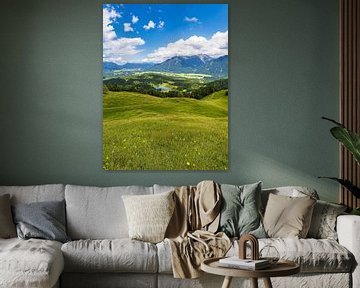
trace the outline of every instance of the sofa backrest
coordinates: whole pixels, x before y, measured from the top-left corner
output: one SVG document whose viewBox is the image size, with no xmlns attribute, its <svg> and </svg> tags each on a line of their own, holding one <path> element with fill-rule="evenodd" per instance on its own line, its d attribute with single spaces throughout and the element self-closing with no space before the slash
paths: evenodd
<svg viewBox="0 0 360 288">
<path fill-rule="evenodd" d="M 173 190 L 175 186 L 154 185 L 153 187 L 135 186 L 126 186 L 104 187 L 70 185 L 56 184 L 49 184 L 45 185 L 23 186 L 0 186 L 0 195 L 10 194 L 12 204 L 37 202 L 46 201 L 60 201 L 65 199 L 66 203 L 67 233 L 71 239 L 105 239 L 128 238 L 128 227 L 125 208 L 122 199 L 122 195 L 144 195 L 160 193 Z M 308 195 L 313 197 L 319 199 L 317 192 L 314 189 L 300 186 L 287 186 L 267 189 L 263 189 L 261 196 L 262 210 L 264 211 L 270 193 L 287 196 L 298 197 L 302 197 Z"/>
<path fill-rule="evenodd" d="M 66 209 L 67 221 L 67 233 L 71 239 L 105 239 L 128 238 L 128 227 L 125 209 L 122 198 L 123 195 L 136 195 L 153 194 L 153 187 L 135 186 L 99 187 L 88 186 L 66 185 L 65 190 Z"/>
<path fill-rule="evenodd" d="M 154 194 L 164 193 L 167 192 L 172 191 L 176 189 L 176 186 L 172 186 L 162 185 L 154 184 L 153 188 L 154 190 Z"/>
<path fill-rule="evenodd" d="M 282 187 L 279 187 L 262 189 L 261 196 L 261 208 L 264 210 L 266 206 L 269 196 L 270 193 L 278 195 L 295 197 L 299 197 L 310 196 L 316 198 L 314 199 L 319 199 L 319 197 L 315 189 L 309 187 L 299 186 L 286 186 Z M 175 186 L 170 186 L 154 184 L 154 194 L 167 192 L 175 189 L 177 187 Z"/>
<path fill-rule="evenodd" d="M 0 186 L 0 195 L 10 194 L 11 198 L 11 204 L 23 203 L 27 203 L 47 201 L 59 201 L 64 200 L 65 195 L 64 190 L 65 192 L 65 185 L 61 184 L 48 184 L 44 185 L 24 186 Z"/>
</svg>

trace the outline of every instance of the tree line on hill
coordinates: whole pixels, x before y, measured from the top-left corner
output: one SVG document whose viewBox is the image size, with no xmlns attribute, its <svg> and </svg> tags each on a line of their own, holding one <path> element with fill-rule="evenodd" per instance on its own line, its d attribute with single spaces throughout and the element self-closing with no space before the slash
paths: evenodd
<svg viewBox="0 0 360 288">
<path fill-rule="evenodd" d="M 181 87 L 177 89 L 172 89 L 165 91 L 156 88 L 150 84 L 145 82 L 128 83 L 125 79 L 118 78 L 116 82 L 108 81 L 103 86 L 103 92 L 106 94 L 107 91 L 113 91 L 117 92 L 121 91 L 132 92 L 137 92 L 143 94 L 148 94 L 154 96 L 163 98 L 170 97 L 181 97 L 198 99 L 199 100 L 210 94 L 221 90 L 228 89 L 228 79 L 220 79 L 205 83 L 198 87 L 193 89 L 182 89 Z"/>
</svg>

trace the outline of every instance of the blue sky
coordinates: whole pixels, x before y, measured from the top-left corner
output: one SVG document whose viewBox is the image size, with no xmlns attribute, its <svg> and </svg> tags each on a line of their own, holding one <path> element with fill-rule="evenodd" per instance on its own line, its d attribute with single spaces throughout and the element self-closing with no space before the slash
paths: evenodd
<svg viewBox="0 0 360 288">
<path fill-rule="evenodd" d="M 115 62 L 120 64 L 128 62 L 161 62 L 175 56 L 187 56 L 201 54 L 206 54 L 215 58 L 228 54 L 228 4 L 223 4 L 103 4 L 103 61 Z"/>
</svg>

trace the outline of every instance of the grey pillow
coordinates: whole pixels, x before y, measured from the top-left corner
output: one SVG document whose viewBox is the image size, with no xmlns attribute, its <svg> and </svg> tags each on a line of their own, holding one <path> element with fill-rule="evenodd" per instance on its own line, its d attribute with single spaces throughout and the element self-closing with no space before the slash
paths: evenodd
<svg viewBox="0 0 360 288">
<path fill-rule="evenodd" d="M 4 195 L 0 196 L 0 238 L 11 238 L 16 237 L 16 231 L 12 216 L 11 211 L 10 197 L 8 193 Z"/>
<path fill-rule="evenodd" d="M 55 240 L 63 243 L 71 240 L 67 235 L 65 229 L 65 201 L 49 201 L 47 202 L 37 202 L 26 204 L 17 204 L 13 206 L 13 213 L 18 235 L 18 237 L 24 239 L 37 238 L 51 240 Z"/>
<path fill-rule="evenodd" d="M 241 235 L 250 233 L 259 238 L 265 238 L 266 234 L 262 224 L 260 213 L 261 182 L 240 186 L 224 184 L 221 185 L 222 198 L 222 207 L 220 217 L 219 231 L 225 232 L 230 237 L 240 237 Z"/>
<path fill-rule="evenodd" d="M 323 239 L 328 239 L 337 240 L 336 224 L 336 220 L 338 216 L 346 211 L 347 207 L 343 205 L 336 204 L 318 200 L 315 205 L 313 212 L 312 217 L 310 228 L 308 234 L 308 238 Z"/>
</svg>

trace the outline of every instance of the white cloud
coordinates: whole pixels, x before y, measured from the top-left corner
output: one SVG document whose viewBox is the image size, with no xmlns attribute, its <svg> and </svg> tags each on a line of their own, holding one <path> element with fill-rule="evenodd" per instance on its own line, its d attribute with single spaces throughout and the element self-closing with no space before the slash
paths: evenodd
<svg viewBox="0 0 360 288">
<path fill-rule="evenodd" d="M 134 15 L 132 15 L 132 23 L 135 24 L 139 21 L 139 17 L 138 17 Z"/>
<path fill-rule="evenodd" d="M 103 43 L 103 61 L 122 63 L 132 61 L 133 56 L 143 51 L 138 50 L 138 46 L 144 45 L 145 41 L 138 37 L 136 38 L 120 38 L 110 41 Z"/>
<path fill-rule="evenodd" d="M 202 36 L 198 36 L 194 35 L 186 39 L 180 39 L 175 42 L 170 43 L 165 46 L 159 48 L 155 50 L 146 56 L 143 60 L 145 62 L 154 62 L 158 63 L 166 60 L 172 57 L 177 56 L 190 56 L 194 55 L 205 54 L 216 58 L 224 55 L 228 55 L 228 31 L 223 32 L 216 32 L 208 39 Z"/>
<path fill-rule="evenodd" d="M 112 24 L 117 21 L 117 19 L 121 18 L 121 14 L 115 10 L 115 9 L 110 6 L 106 6 L 103 10 L 103 42 L 106 41 L 116 38 L 116 34 L 114 28 Z"/>
<path fill-rule="evenodd" d="M 143 51 L 139 50 L 139 46 L 144 45 L 145 41 L 141 37 L 133 38 L 127 38 L 123 37 L 119 38 L 117 36 L 113 25 L 121 18 L 121 13 L 117 11 L 112 7 L 107 5 L 103 9 L 103 61 L 113 62 L 118 63 L 123 63 L 127 62 L 132 61 L 133 56 Z M 132 31 L 131 23 L 124 23 L 124 31 L 127 32 Z"/>
<path fill-rule="evenodd" d="M 146 31 L 147 30 L 154 29 L 155 28 L 155 24 L 151 19 L 146 26 L 145 24 L 143 27 Z"/>
<path fill-rule="evenodd" d="M 164 21 L 159 21 L 158 26 L 157 24 L 157 28 L 162 29 L 164 27 L 165 23 Z"/>
<path fill-rule="evenodd" d="M 131 27 L 131 23 L 123 23 L 124 27 L 124 32 L 131 32 L 135 30 Z"/>
<path fill-rule="evenodd" d="M 199 19 L 195 17 L 186 17 L 185 16 L 184 21 L 189 22 L 195 23 L 199 21 Z"/>
</svg>

